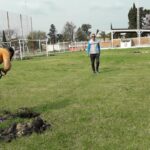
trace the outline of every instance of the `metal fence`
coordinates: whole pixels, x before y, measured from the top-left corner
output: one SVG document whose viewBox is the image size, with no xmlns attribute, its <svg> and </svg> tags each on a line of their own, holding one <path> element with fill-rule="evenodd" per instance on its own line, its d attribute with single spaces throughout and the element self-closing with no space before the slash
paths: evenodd
<svg viewBox="0 0 150 150">
<path fill-rule="evenodd" d="M 15 51 L 14 58 L 15 59 L 23 59 L 29 57 L 37 56 L 42 55 L 46 55 L 47 53 L 46 46 L 47 48 L 47 40 L 29 40 L 25 39 L 25 40 L 20 39 L 18 40 L 11 40 L 11 42 L 1 42 L 1 45 L 5 45 L 13 47 Z"/>
<path fill-rule="evenodd" d="M 37 56 L 41 56 L 42 55 L 47 56 L 51 54 L 57 53 L 79 51 L 84 51 L 87 47 L 88 42 L 62 42 L 54 44 L 47 44 L 47 39 L 43 40 L 32 40 L 24 39 L 21 39 L 17 40 L 11 40 L 11 42 L 1 42 L 2 45 L 12 46 L 15 50 L 14 60 L 15 59 L 23 59 L 29 57 Z M 102 51 L 104 49 L 124 48 L 128 48 L 143 47 L 150 47 L 150 37 L 143 37 L 139 40 L 141 40 L 141 45 L 138 45 L 138 38 L 134 38 L 129 40 L 122 41 L 124 40 L 118 39 L 114 39 L 113 44 L 113 48 L 112 45 L 112 41 L 101 41 L 100 43 Z M 129 43 L 126 43 L 130 41 L 130 45 Z M 123 42 L 125 43 L 122 43 Z"/>
<path fill-rule="evenodd" d="M 26 16 L 27 15 L 18 14 L 6 11 L 4 11 L 0 10 L 0 41 L 2 38 L 2 32 L 4 29 L 7 39 L 11 40 L 9 39 L 22 38 L 26 38 L 29 33 L 32 32 L 32 17 Z"/>
</svg>

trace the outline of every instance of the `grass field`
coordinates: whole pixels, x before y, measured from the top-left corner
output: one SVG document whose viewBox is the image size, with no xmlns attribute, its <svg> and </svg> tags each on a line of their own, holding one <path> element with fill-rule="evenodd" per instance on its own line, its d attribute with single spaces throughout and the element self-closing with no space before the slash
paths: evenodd
<svg viewBox="0 0 150 150">
<path fill-rule="evenodd" d="M 31 107 L 42 114 L 40 115 L 52 125 L 52 130 L 48 130 L 42 134 L 33 134 L 30 136 L 19 138 L 9 143 L 0 142 L 0 150 L 82 150 L 146 150 L 150 149 L 150 49 L 146 48 L 144 49 L 138 49 L 114 50 L 102 51 L 101 56 L 101 74 L 92 74 L 89 59 L 84 52 L 66 53 L 48 57 L 39 57 L 28 60 L 18 61 L 13 61 L 13 65 L 12 69 L 7 76 L 0 80 L 0 110 L 7 110 L 14 111 L 21 107 Z M 4 126 L 1 122 L 0 127 Z"/>
</svg>

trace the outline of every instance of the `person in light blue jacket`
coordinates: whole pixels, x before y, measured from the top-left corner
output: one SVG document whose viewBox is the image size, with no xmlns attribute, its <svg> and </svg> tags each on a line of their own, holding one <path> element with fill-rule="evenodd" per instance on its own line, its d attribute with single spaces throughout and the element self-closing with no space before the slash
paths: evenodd
<svg viewBox="0 0 150 150">
<path fill-rule="evenodd" d="M 100 41 L 96 40 L 96 35 L 93 33 L 90 40 L 89 40 L 88 44 L 87 49 L 86 49 L 88 54 L 90 57 L 92 69 L 93 73 L 97 73 L 95 72 L 99 73 L 99 69 L 100 59 L 99 61 L 100 57 L 100 43 L 99 45 Z"/>
</svg>

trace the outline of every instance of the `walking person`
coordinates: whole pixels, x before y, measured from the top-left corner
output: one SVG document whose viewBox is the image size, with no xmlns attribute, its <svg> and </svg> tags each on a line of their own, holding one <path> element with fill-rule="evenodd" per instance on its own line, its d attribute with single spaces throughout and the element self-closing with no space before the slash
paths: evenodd
<svg viewBox="0 0 150 150">
<path fill-rule="evenodd" d="M 88 55 L 90 55 L 91 65 L 93 73 L 99 73 L 100 72 L 99 68 L 100 62 L 100 45 L 98 40 L 96 40 L 96 35 L 93 33 L 90 40 L 89 39 L 87 50 Z"/>
</svg>

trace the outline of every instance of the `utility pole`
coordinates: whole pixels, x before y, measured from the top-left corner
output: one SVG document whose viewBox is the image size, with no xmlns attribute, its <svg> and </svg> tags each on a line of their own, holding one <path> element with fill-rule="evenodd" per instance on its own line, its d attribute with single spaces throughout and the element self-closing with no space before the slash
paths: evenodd
<svg viewBox="0 0 150 150">
<path fill-rule="evenodd" d="M 140 8 L 141 7 L 137 6 L 137 30 L 141 29 L 140 28 Z"/>
<path fill-rule="evenodd" d="M 7 10 L 7 19 L 8 31 L 8 37 L 10 41 L 10 25 L 9 18 L 9 14 Z"/>
<path fill-rule="evenodd" d="M 20 18 L 21 28 L 22 40 L 24 37 L 23 32 L 23 28 L 22 19 L 22 15 L 20 13 Z"/>
<path fill-rule="evenodd" d="M 33 41 L 33 28 L 32 21 L 32 17 L 30 17 L 31 25 L 31 31 L 32 37 L 31 35 Z"/>
<path fill-rule="evenodd" d="M 138 38 L 138 44 L 140 47 L 141 41 L 141 37 L 140 24 L 140 10 L 139 1 L 137 0 L 137 28 L 138 32 L 137 30 Z"/>
</svg>

